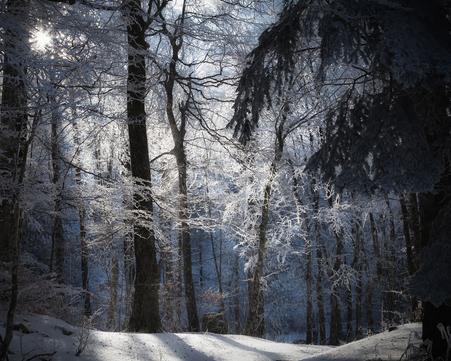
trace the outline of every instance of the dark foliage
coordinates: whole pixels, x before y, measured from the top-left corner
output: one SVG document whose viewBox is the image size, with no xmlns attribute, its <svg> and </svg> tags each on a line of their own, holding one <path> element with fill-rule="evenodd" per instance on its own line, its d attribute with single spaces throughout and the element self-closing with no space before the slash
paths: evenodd
<svg viewBox="0 0 451 361">
<path fill-rule="evenodd" d="M 450 123 L 446 111 L 450 95 L 442 89 L 426 89 L 418 87 L 413 89 L 401 90 L 385 89 L 380 93 L 369 96 L 355 95 L 350 92 L 341 100 L 338 109 L 328 113 L 325 124 L 323 146 L 309 161 L 308 168 L 312 170 L 319 168 L 327 179 L 333 179 L 338 188 L 342 188 L 372 191 L 381 188 L 386 191 L 396 190 L 401 191 L 408 189 L 416 191 L 423 191 L 431 188 L 439 177 L 444 163 L 443 155 L 449 152 Z"/>
<path fill-rule="evenodd" d="M 258 46 L 248 55 L 249 62 L 242 74 L 234 107 L 235 112 L 230 125 L 241 142 L 246 143 L 257 126 L 261 111 L 277 98 L 298 63 L 316 60 L 315 77 L 319 87 L 325 87 L 342 75 L 354 81 L 344 83 L 349 89 L 342 92 L 327 115 L 322 147 L 309 163 L 309 169 L 319 168 L 328 179 L 334 179 L 339 187 L 378 188 L 401 190 L 406 189 L 422 190 L 432 187 L 443 165 L 443 152 L 447 152 L 449 128 L 447 112 L 451 66 L 451 42 L 449 36 L 451 26 L 447 16 L 450 6 L 438 0 L 426 3 L 422 1 L 382 1 L 376 0 L 354 1 L 300 1 L 285 7 L 278 22 L 262 34 Z"/>
<path fill-rule="evenodd" d="M 252 133 L 258 125 L 259 115 L 266 105 L 270 106 L 272 99 L 272 91 L 276 89 L 280 90 L 283 84 L 289 83 L 289 79 L 292 74 L 292 70 L 296 62 L 297 55 L 296 50 L 299 44 L 299 33 L 307 33 L 312 34 L 312 30 L 304 26 L 300 19 L 300 17 L 312 2 L 308 1 L 300 1 L 295 4 L 287 5 L 280 16 L 280 20 L 270 28 L 263 32 L 259 39 L 259 44 L 248 56 L 248 62 L 241 77 L 238 87 L 238 95 L 234 105 L 234 115 L 228 127 L 234 127 L 234 133 L 242 143 L 247 143 L 250 139 Z"/>
</svg>

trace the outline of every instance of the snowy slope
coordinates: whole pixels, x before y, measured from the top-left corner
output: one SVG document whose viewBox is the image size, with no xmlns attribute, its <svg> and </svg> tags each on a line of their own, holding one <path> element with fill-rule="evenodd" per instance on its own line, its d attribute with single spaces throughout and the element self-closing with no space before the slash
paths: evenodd
<svg viewBox="0 0 451 361">
<path fill-rule="evenodd" d="M 10 361 L 25 360 L 37 354 L 57 352 L 50 359 L 69 361 L 126 361 L 130 360 L 187 361 L 205 361 L 210 360 L 233 361 L 271 361 L 281 360 L 285 361 L 308 360 L 365 360 L 378 358 L 395 360 L 403 352 L 411 334 L 419 331 L 419 324 L 407 325 L 395 331 L 378 335 L 350 344 L 335 348 L 324 346 L 297 345 L 278 343 L 251 337 L 238 335 L 227 335 L 183 333 L 139 334 L 90 331 L 87 347 L 79 357 L 75 355 L 81 332 L 87 332 L 56 319 L 46 316 L 28 315 L 30 316 L 18 317 L 17 324 L 22 323 L 26 328 L 16 332 Z"/>
<path fill-rule="evenodd" d="M 346 344 L 324 352 L 318 355 L 311 357 L 304 358 L 303 361 L 366 361 L 375 360 L 379 361 L 386 360 L 399 360 L 406 349 L 408 344 L 413 344 L 418 346 L 421 342 L 421 324 L 417 323 L 413 323 L 400 326 L 396 330 L 383 332 L 361 340 Z"/>
</svg>

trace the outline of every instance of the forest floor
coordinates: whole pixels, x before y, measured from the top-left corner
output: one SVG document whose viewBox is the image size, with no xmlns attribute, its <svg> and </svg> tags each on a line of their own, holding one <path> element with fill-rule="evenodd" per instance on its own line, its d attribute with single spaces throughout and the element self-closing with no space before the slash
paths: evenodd
<svg viewBox="0 0 451 361">
<path fill-rule="evenodd" d="M 286 344 L 240 335 L 221 335 L 209 333 L 179 333 L 143 334 L 104 332 L 71 326 L 65 322 L 48 316 L 35 315 L 17 316 L 17 325 L 12 347 L 11 361 L 39 360 L 90 361 L 127 361 L 131 360 L 148 361 L 205 361 L 209 360 L 234 361 L 327 361 L 338 360 L 342 361 L 399 360 L 409 343 L 420 343 L 421 324 L 408 324 L 390 332 L 386 332 L 338 347 Z M 80 346 L 86 346 L 78 357 L 75 355 Z M 0 331 L 3 335 L 3 323 L 0 322 Z M 39 354 L 51 354 L 48 356 L 35 357 Z"/>
</svg>

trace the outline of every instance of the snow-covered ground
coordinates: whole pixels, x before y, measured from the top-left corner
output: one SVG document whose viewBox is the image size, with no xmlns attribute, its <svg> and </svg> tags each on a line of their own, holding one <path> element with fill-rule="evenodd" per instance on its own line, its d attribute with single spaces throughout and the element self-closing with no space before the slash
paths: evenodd
<svg viewBox="0 0 451 361">
<path fill-rule="evenodd" d="M 283 361 L 314 360 L 318 361 L 341 360 L 398 360 L 410 341 L 419 342 L 420 324 L 409 324 L 391 332 L 387 332 L 339 347 L 333 348 L 325 346 L 298 345 L 279 343 L 241 335 L 220 335 L 208 333 L 181 333 L 141 334 L 88 331 L 72 326 L 60 320 L 47 316 L 29 315 L 18 317 L 16 324 L 23 325 L 15 334 L 12 350 L 14 354 L 9 356 L 11 361 L 26 360 L 38 354 L 53 354 L 51 358 L 33 358 L 33 360 L 96 361 L 126 361 L 131 360 L 154 361 L 205 361 L 210 360 L 233 361 Z M 89 335 L 86 348 L 79 357 L 75 356 L 80 340 L 85 341 Z"/>
<path fill-rule="evenodd" d="M 404 324 L 393 331 L 388 331 L 378 334 L 325 351 L 312 357 L 303 358 L 303 361 L 394 361 L 399 360 L 410 343 L 418 347 L 421 343 L 421 323 Z"/>
</svg>

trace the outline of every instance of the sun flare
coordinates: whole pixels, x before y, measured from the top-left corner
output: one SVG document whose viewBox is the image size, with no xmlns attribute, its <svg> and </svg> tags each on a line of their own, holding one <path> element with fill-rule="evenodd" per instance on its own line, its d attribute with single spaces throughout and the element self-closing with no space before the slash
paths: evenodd
<svg viewBox="0 0 451 361">
<path fill-rule="evenodd" d="M 52 37 L 49 31 L 42 29 L 37 29 L 34 33 L 32 37 L 32 46 L 35 50 L 43 52 L 44 51 L 48 49 L 52 44 Z"/>
</svg>

